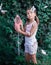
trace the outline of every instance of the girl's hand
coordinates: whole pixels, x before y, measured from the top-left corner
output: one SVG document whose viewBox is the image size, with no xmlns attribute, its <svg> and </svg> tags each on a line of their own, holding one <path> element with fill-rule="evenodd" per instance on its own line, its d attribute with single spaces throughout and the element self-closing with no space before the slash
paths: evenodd
<svg viewBox="0 0 51 65">
<path fill-rule="evenodd" d="M 14 26 L 15 30 L 18 31 L 17 23 L 15 21 Z"/>
<path fill-rule="evenodd" d="M 22 21 L 19 15 L 16 15 L 15 19 L 13 20 L 18 23 L 18 24 L 22 22 Z"/>
<path fill-rule="evenodd" d="M 19 33 L 21 33 L 21 29 L 17 29 L 15 30 Z"/>
<path fill-rule="evenodd" d="M 15 30 L 20 33 L 21 29 L 20 28 L 15 21 L 14 26 Z"/>
</svg>

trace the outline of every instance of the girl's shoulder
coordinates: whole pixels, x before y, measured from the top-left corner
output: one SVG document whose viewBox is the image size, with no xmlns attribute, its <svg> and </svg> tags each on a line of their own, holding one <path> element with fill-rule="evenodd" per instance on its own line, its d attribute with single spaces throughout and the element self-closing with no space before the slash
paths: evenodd
<svg viewBox="0 0 51 65">
<path fill-rule="evenodd" d="M 34 22 L 31 24 L 35 25 L 36 23 L 35 19 Z"/>
<path fill-rule="evenodd" d="M 34 21 L 32 25 L 32 26 L 36 26 L 34 25 L 38 26 L 36 21 Z"/>
</svg>

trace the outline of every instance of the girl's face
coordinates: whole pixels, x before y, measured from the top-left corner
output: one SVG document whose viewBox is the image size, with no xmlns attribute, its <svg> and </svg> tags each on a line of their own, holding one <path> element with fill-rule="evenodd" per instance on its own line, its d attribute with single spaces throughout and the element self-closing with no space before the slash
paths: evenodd
<svg viewBox="0 0 51 65">
<path fill-rule="evenodd" d="M 36 14 L 37 13 L 30 11 L 32 10 L 27 10 L 27 18 L 30 19 L 30 20 L 35 18 Z"/>
</svg>

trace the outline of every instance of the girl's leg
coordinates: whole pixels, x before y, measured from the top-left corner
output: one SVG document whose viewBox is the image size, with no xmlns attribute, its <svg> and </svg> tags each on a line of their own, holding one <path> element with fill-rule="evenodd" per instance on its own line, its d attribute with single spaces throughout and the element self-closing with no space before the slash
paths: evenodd
<svg viewBox="0 0 51 65">
<path fill-rule="evenodd" d="M 36 55 L 37 54 L 33 54 L 32 56 L 31 54 L 31 59 L 35 65 L 36 63 L 37 65 Z"/>
<path fill-rule="evenodd" d="M 29 46 L 27 45 L 25 45 L 25 57 L 27 64 L 29 64 L 30 58 L 29 50 Z"/>
<path fill-rule="evenodd" d="M 27 64 L 29 64 L 30 58 L 30 57 L 29 53 L 25 53 L 25 57 Z"/>
</svg>

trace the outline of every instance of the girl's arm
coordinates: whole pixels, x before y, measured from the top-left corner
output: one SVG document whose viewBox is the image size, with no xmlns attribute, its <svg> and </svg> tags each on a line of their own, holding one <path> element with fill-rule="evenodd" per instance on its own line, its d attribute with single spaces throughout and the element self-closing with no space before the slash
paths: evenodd
<svg viewBox="0 0 51 65">
<path fill-rule="evenodd" d="M 32 36 L 38 27 L 38 25 L 36 21 L 35 24 L 32 25 L 32 28 L 31 28 L 29 37 Z"/>
<path fill-rule="evenodd" d="M 21 30 L 25 32 L 26 30 L 27 21 L 26 23 L 23 27 L 23 23 L 22 22 L 21 29 Z"/>
<path fill-rule="evenodd" d="M 24 31 L 23 23 L 22 22 L 21 26 L 20 26 L 22 31 Z"/>
<path fill-rule="evenodd" d="M 33 26 L 32 24 L 32 27 L 29 33 L 25 32 L 21 30 L 19 30 L 19 34 L 20 33 L 28 37 L 31 37 L 34 33 L 38 26 L 36 22 Z"/>
<path fill-rule="evenodd" d="M 28 36 L 28 33 L 26 33 L 26 29 L 27 21 L 25 25 L 24 26 L 24 28 L 22 24 L 21 29 L 20 31 L 20 28 L 18 32 L 26 36 Z"/>
</svg>

